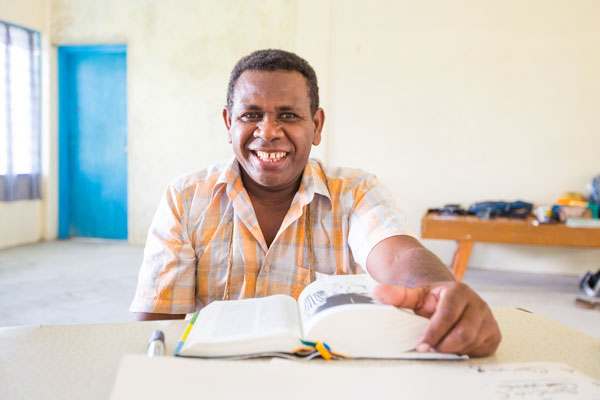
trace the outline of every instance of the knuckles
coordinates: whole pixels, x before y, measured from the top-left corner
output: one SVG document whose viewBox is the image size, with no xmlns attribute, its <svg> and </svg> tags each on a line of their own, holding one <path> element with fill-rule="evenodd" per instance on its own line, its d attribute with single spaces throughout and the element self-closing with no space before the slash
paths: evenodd
<svg viewBox="0 0 600 400">
<path fill-rule="evenodd" d="M 445 282 L 441 284 L 444 291 L 444 295 L 447 301 L 446 306 L 436 311 L 439 313 L 439 318 L 447 324 L 452 324 L 461 319 L 461 315 L 457 315 L 456 306 L 463 304 L 478 316 L 474 318 L 482 323 L 468 324 L 458 324 L 453 327 L 451 334 L 452 339 L 444 345 L 439 350 L 446 352 L 461 352 L 460 348 L 466 350 L 467 354 L 478 357 L 488 356 L 494 353 L 502 340 L 502 336 L 499 328 L 487 303 L 482 299 L 466 284 L 459 282 Z"/>
<path fill-rule="evenodd" d="M 473 294 L 475 294 L 466 284 L 459 282 L 444 282 L 439 284 L 443 291 L 443 295 L 447 302 L 455 304 L 462 302 L 469 302 Z"/>
<path fill-rule="evenodd" d="M 457 311 L 458 310 L 446 307 L 445 308 L 441 308 L 438 312 L 439 316 L 440 319 L 447 324 L 451 325 L 454 324 L 459 316 Z"/>
<path fill-rule="evenodd" d="M 458 343 L 459 343 L 464 346 L 470 344 L 475 341 L 475 340 L 477 336 L 476 332 L 471 328 L 463 327 L 464 326 L 460 326 L 456 328 L 454 333 L 456 337 Z"/>
<path fill-rule="evenodd" d="M 460 296 L 466 296 L 474 294 L 474 293 L 471 288 L 467 285 L 461 282 L 447 282 L 446 284 L 445 282 L 446 290 L 449 294 Z"/>
<path fill-rule="evenodd" d="M 444 284 L 444 288 L 446 292 L 446 296 L 468 303 L 469 307 L 476 308 L 480 312 L 484 312 L 487 310 L 491 313 L 487 304 L 480 296 L 467 285 L 461 282 L 448 282 Z"/>
</svg>

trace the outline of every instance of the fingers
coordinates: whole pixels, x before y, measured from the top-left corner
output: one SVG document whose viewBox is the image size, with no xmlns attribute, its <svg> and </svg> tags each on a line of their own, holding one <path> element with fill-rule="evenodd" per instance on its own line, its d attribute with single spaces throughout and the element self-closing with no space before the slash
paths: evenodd
<svg viewBox="0 0 600 400">
<path fill-rule="evenodd" d="M 481 357 L 493 354 L 501 341 L 501 333 L 491 311 L 485 302 L 473 291 L 467 285 L 454 283 L 448 286 L 439 304 L 439 309 L 438 313 L 449 316 L 448 319 L 442 318 L 442 325 L 435 325 L 435 314 L 426 330 L 423 341 L 429 344 L 439 352 L 448 353 L 466 354 L 475 357 Z M 462 311 L 458 317 L 456 312 L 447 312 L 445 307 L 460 307 L 463 303 Z M 446 330 L 450 319 L 456 317 L 455 322 L 450 328 Z M 425 336 L 430 332 L 429 341 Z M 439 342 L 434 342 L 439 336 Z"/>
<path fill-rule="evenodd" d="M 425 287 L 415 288 L 410 288 L 402 286 L 390 285 L 377 285 L 373 292 L 373 297 L 378 301 L 382 303 L 411 309 L 419 308 L 423 303 L 425 295 Z"/>
<path fill-rule="evenodd" d="M 441 340 L 432 347 L 441 352 L 451 352 L 461 354 L 467 354 L 471 351 L 478 348 L 485 338 L 480 334 L 481 326 L 483 322 L 473 307 L 467 306 L 457 322 Z"/>
<path fill-rule="evenodd" d="M 474 357 L 484 357 L 493 354 L 499 346 L 501 339 L 501 332 L 490 310 L 488 317 L 484 321 L 481 328 L 479 337 L 482 338 L 477 343 L 465 350 L 464 354 Z"/>
<path fill-rule="evenodd" d="M 475 357 L 481 357 L 493 354 L 500 342 L 501 336 L 499 328 L 487 304 L 473 291 L 465 284 L 454 282 L 440 282 L 417 288 L 409 288 L 391 285 L 380 285 L 375 288 L 373 294 L 374 298 L 383 303 L 413 309 L 417 314 L 430 318 L 428 325 L 417 343 L 417 351 L 429 351 L 431 347 L 440 352 L 449 353 L 467 354 Z"/>
<path fill-rule="evenodd" d="M 430 321 L 418 342 L 417 349 L 420 351 L 427 351 L 429 347 L 438 349 L 437 348 L 440 343 L 452 330 L 461 319 L 467 307 L 468 303 L 462 289 L 454 283 L 449 283 L 433 289 L 434 292 L 438 292 L 437 297 L 438 301 Z"/>
<path fill-rule="evenodd" d="M 485 357 L 494 354 L 498 347 L 501 341 L 502 337 L 499 329 L 495 320 L 492 318 L 493 323 L 495 326 L 495 334 L 491 335 L 480 344 L 480 346 L 466 353 L 467 354 L 472 357 Z"/>
<path fill-rule="evenodd" d="M 472 357 L 482 357 L 490 355 L 496 351 L 501 339 L 501 334 L 496 322 L 491 314 L 482 320 L 479 330 L 475 330 L 465 324 L 459 323 L 442 341 L 435 349 L 441 352 L 450 352 L 460 354 L 466 354 Z"/>
</svg>

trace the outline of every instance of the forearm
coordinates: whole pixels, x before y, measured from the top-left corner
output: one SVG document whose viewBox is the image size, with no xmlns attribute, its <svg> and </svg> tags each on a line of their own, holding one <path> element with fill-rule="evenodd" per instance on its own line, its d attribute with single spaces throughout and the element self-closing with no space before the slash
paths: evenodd
<svg viewBox="0 0 600 400">
<path fill-rule="evenodd" d="M 424 247 L 414 238 L 407 236 L 395 236 L 386 239 L 376 245 L 367 258 L 367 269 L 373 278 L 381 283 L 401 285 L 411 287 L 419 286 L 435 282 L 446 281 L 454 281 L 454 277 L 438 257 Z"/>
<path fill-rule="evenodd" d="M 185 318 L 186 314 L 169 314 L 153 313 L 149 313 L 135 312 L 135 319 L 138 321 L 162 320 L 183 319 Z"/>
</svg>

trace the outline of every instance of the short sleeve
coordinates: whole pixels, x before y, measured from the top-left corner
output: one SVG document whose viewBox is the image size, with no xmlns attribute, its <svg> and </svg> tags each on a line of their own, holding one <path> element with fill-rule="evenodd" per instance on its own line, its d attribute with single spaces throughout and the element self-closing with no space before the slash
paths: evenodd
<svg viewBox="0 0 600 400">
<path fill-rule="evenodd" d="M 173 187 L 169 185 L 158 207 L 149 230 L 142 263 L 139 273 L 136 293 L 129 309 L 132 312 L 179 314 L 189 313 L 195 310 L 196 261 L 195 254 L 186 226 L 187 207 L 184 194 L 176 191 Z"/>
<path fill-rule="evenodd" d="M 376 177 L 372 176 L 355 190 L 355 201 L 353 209 L 350 215 L 348 242 L 356 262 L 366 270 L 366 260 L 373 247 L 381 241 L 389 237 L 399 235 L 408 235 L 416 238 L 415 234 L 408 228 L 405 214 L 396 206 L 391 194 Z"/>
</svg>

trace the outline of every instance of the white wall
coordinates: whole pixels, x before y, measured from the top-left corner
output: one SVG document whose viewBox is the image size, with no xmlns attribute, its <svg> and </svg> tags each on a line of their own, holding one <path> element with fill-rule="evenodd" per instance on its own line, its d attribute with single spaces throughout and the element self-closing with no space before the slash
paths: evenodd
<svg viewBox="0 0 600 400">
<path fill-rule="evenodd" d="M 42 237 L 43 212 L 41 199 L 33 201 L 0 202 L 0 248 L 10 247 L 39 241 Z"/>
<path fill-rule="evenodd" d="M 597 153 L 600 142 L 600 23 L 600 2 L 593 0 L 458 1 L 372 1 L 367 4 L 355 0 L 245 1 L 154 0 L 136 1 L 50 0 L 51 35 L 53 44 L 127 43 L 128 47 L 129 213 L 130 242 L 142 244 L 165 183 L 177 176 L 231 156 L 220 117 L 230 70 L 237 59 L 257 48 L 277 47 L 295 51 L 309 60 L 317 70 L 326 117 L 325 141 L 314 153 L 330 164 L 360 167 L 376 173 L 393 191 L 416 232 L 425 209 L 453 201 L 466 205 L 483 199 L 512 200 L 519 198 L 539 203 L 551 203 L 565 190 L 581 190 L 600 170 Z M 476 245 L 470 265 L 489 268 L 575 273 L 597 268 L 600 250 L 488 245 Z M 53 131 L 47 135 L 47 191 L 45 231 L 56 231 L 56 214 L 55 121 L 48 118 Z M 448 263 L 455 245 L 449 242 L 426 241 Z M 23 16 L 32 7 L 17 6 Z"/>
<path fill-rule="evenodd" d="M 330 132 L 329 161 L 333 164 L 356 166 L 375 172 L 391 189 L 416 230 L 427 208 L 454 202 L 467 206 L 476 201 L 521 199 L 549 205 L 567 190 L 583 191 L 594 175 L 600 173 L 600 25 L 600 1 L 479 1 L 475 0 L 435 1 L 372 1 L 367 8 L 361 1 L 333 0 L 332 5 L 331 61 L 329 122 Z M 578 273 L 599 267 L 600 251 L 518 246 L 478 245 L 474 249 L 470 265 L 490 268 Z M 450 262 L 454 243 L 426 241 L 446 262 Z"/>
<path fill-rule="evenodd" d="M 296 28 L 296 1 L 261 0 L 249 3 L 237 1 L 127 1 L 64 0 L 51 2 L 53 44 L 127 43 L 128 113 L 128 152 L 129 240 L 134 243 L 144 243 L 150 222 L 166 184 L 177 176 L 203 167 L 232 156 L 220 114 L 225 101 L 228 78 L 235 61 L 255 49 L 273 47 L 293 50 Z"/>
<path fill-rule="evenodd" d="M 40 32 L 41 44 L 41 67 L 42 85 L 41 89 L 42 101 L 41 113 L 43 194 L 46 199 L 55 189 L 55 185 L 51 185 L 48 179 L 50 175 L 48 151 L 49 137 L 51 131 L 50 120 L 49 100 L 51 93 L 49 86 L 50 58 L 48 31 L 49 24 L 48 17 L 48 9 L 46 0 L 21 0 L 17 2 L 9 0 L 0 0 L 0 19 L 7 22 Z M 48 226 L 49 221 L 46 217 L 46 209 L 44 201 L 40 200 L 5 203 L 0 201 L 0 248 L 36 242 L 43 238 L 55 236 L 55 227 Z"/>
</svg>

